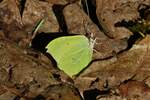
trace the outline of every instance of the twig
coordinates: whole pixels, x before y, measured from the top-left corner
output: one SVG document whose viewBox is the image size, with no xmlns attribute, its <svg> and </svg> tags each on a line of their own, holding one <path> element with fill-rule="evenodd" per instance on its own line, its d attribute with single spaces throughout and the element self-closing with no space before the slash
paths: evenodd
<svg viewBox="0 0 150 100">
<path fill-rule="evenodd" d="M 85 0 L 86 8 L 88 16 L 90 17 L 88 4 L 87 0 Z"/>
</svg>

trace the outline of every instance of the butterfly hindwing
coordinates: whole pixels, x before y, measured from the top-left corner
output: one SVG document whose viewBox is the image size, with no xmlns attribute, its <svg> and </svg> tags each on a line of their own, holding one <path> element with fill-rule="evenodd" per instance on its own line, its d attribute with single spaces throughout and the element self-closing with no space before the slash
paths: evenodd
<svg viewBox="0 0 150 100">
<path fill-rule="evenodd" d="M 48 44 L 46 48 L 48 49 L 47 52 L 51 54 L 54 59 L 56 60 L 57 64 L 58 67 L 70 76 L 76 75 L 86 67 L 87 67 L 87 66 L 92 59 L 92 49 L 90 48 L 89 41 L 85 36 L 81 35 L 78 35 L 74 36 L 70 36 L 60 37 L 53 40 Z"/>
</svg>

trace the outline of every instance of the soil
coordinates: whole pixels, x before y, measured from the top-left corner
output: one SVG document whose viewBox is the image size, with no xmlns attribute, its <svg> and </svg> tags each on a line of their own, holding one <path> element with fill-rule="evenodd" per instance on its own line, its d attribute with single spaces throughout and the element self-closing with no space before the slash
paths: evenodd
<svg viewBox="0 0 150 100">
<path fill-rule="evenodd" d="M 150 0 L 86 0 L 63 0 L 0 0 L 0 100 L 150 100 L 150 34 Z M 91 35 L 92 38 L 97 40 L 93 49 L 97 52 L 93 52 L 92 60 L 88 67 L 77 76 L 75 78 L 71 78 L 61 70 L 57 66 L 55 59 L 50 54 L 46 53 L 46 46 L 51 40 L 63 36 L 77 35 L 77 34 L 85 35 L 89 39 Z M 44 20 L 43 24 L 39 27 L 39 23 L 43 21 Z"/>
</svg>

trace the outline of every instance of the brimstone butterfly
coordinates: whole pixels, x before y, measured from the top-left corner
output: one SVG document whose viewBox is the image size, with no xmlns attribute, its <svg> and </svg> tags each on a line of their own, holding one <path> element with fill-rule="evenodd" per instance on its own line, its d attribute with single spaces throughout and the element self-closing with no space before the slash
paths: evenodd
<svg viewBox="0 0 150 100">
<path fill-rule="evenodd" d="M 67 74 L 71 77 L 72 77 L 80 73 L 83 69 L 87 67 L 87 66 L 91 61 L 92 60 L 93 48 L 92 48 L 88 39 L 88 38 L 83 35 L 77 35 L 73 36 L 67 36 L 59 37 L 53 40 L 46 46 L 47 50 L 47 52 L 51 54 L 51 55 L 55 60 L 57 62 L 57 66 Z"/>
</svg>

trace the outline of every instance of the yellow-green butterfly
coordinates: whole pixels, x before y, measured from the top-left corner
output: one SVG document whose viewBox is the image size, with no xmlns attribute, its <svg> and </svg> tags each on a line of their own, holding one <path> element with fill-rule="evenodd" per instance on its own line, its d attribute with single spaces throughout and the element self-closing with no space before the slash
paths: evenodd
<svg viewBox="0 0 150 100">
<path fill-rule="evenodd" d="M 53 40 L 46 46 L 48 54 L 49 53 L 50 53 L 57 63 L 57 66 L 67 74 L 71 77 L 72 77 L 80 73 L 83 69 L 87 67 L 87 65 L 91 62 L 92 58 L 93 50 L 93 46 L 86 36 L 82 35 L 76 35 L 74 36 L 67 36 L 59 37 Z"/>
</svg>

